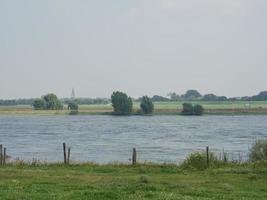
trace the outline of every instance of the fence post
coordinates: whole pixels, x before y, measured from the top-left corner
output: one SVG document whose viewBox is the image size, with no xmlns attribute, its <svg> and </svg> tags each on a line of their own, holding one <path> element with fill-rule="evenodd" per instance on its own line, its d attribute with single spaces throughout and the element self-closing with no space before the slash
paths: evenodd
<svg viewBox="0 0 267 200">
<path fill-rule="evenodd" d="M 137 156 L 136 150 L 137 149 L 133 148 L 132 160 L 132 164 L 135 165 L 136 163 L 136 162 L 137 158 L 136 160 Z"/>
<path fill-rule="evenodd" d="M 63 149 L 64 159 L 64 164 L 66 164 L 66 145 L 64 141 L 63 145 Z"/>
<path fill-rule="evenodd" d="M 4 148 L 3 162 L 3 165 L 7 164 L 6 163 L 6 148 Z"/>
<path fill-rule="evenodd" d="M 210 161 L 209 154 L 209 146 L 207 146 L 206 149 L 206 153 L 207 163 L 208 168 L 209 166 Z"/>
<path fill-rule="evenodd" d="M 2 167 L 3 163 L 3 146 L 4 145 L 0 144 L 0 164 Z"/>
<path fill-rule="evenodd" d="M 70 150 L 71 150 L 69 146 L 68 150 L 67 163 L 68 164 L 69 164 L 70 158 Z"/>
</svg>

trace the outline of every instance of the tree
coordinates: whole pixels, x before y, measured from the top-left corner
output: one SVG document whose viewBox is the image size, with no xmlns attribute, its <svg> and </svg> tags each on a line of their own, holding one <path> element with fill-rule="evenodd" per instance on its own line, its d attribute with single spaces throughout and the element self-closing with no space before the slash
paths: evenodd
<svg viewBox="0 0 267 200">
<path fill-rule="evenodd" d="M 189 101 L 193 100 L 197 100 L 201 98 L 203 96 L 196 90 L 189 90 L 185 93 L 187 94 L 182 95 L 182 98 L 186 100 L 191 100 Z"/>
<path fill-rule="evenodd" d="M 204 111 L 204 108 L 200 105 L 199 104 L 193 105 L 190 103 L 184 103 L 183 106 L 182 114 L 185 115 L 202 115 Z"/>
<path fill-rule="evenodd" d="M 204 101 L 227 101 L 228 100 L 227 97 L 223 96 L 217 96 L 213 94 L 207 94 L 203 96 L 202 99 Z"/>
<path fill-rule="evenodd" d="M 58 110 L 63 109 L 63 103 L 59 100 L 55 94 L 51 93 L 48 94 L 43 96 L 44 101 L 45 99 L 46 105 L 46 109 L 49 110 Z"/>
<path fill-rule="evenodd" d="M 263 91 L 261 92 L 257 95 L 251 97 L 251 100 L 256 101 L 266 101 L 267 99 L 267 91 Z"/>
<path fill-rule="evenodd" d="M 149 114 L 153 113 L 154 109 L 154 105 L 151 99 L 147 96 L 143 96 L 141 100 L 141 102 L 140 106 L 143 112 L 143 113 L 148 114 Z"/>
<path fill-rule="evenodd" d="M 73 102 L 69 102 L 68 106 L 68 110 L 74 111 L 78 111 L 78 104 L 76 102 L 72 101 Z"/>
<path fill-rule="evenodd" d="M 69 112 L 70 115 L 74 115 L 78 114 L 78 104 L 74 101 L 70 101 L 68 104 L 68 110 L 70 110 L 70 114 Z"/>
<path fill-rule="evenodd" d="M 44 99 L 40 98 L 36 99 L 35 99 L 33 103 L 33 106 L 35 110 L 41 110 L 46 109 L 46 103 Z"/>
<path fill-rule="evenodd" d="M 207 94 L 203 96 L 202 100 L 205 101 L 217 101 L 218 99 L 218 97 L 216 95 L 212 94 Z"/>
<path fill-rule="evenodd" d="M 162 96 L 156 95 L 155 95 L 150 99 L 154 102 L 165 102 L 170 101 L 170 99 Z"/>
<path fill-rule="evenodd" d="M 227 101 L 228 100 L 226 96 L 218 96 L 217 99 L 219 101 Z"/>
<path fill-rule="evenodd" d="M 194 109 L 192 104 L 190 103 L 184 103 L 183 106 L 182 114 L 185 115 L 193 115 L 193 109 Z"/>
<path fill-rule="evenodd" d="M 131 114 L 133 105 L 132 100 L 131 98 L 127 96 L 128 95 L 122 92 L 116 91 L 117 92 L 113 92 L 113 94 L 111 96 L 111 101 L 113 108 L 114 114 L 123 115 L 127 115 Z"/>
<path fill-rule="evenodd" d="M 170 92 L 172 93 L 168 93 L 167 96 L 169 96 L 171 100 L 172 101 L 176 101 L 180 100 L 180 96 L 174 92 Z"/>
<path fill-rule="evenodd" d="M 197 104 L 196 106 L 195 104 L 193 111 L 194 115 L 202 115 L 204 111 L 204 109 L 201 105 Z"/>
</svg>

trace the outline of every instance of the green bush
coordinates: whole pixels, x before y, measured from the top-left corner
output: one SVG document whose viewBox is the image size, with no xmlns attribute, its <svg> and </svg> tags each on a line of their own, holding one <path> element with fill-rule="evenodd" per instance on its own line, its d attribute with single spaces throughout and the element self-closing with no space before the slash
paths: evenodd
<svg viewBox="0 0 267 200">
<path fill-rule="evenodd" d="M 36 110 L 41 110 L 46 109 L 46 103 L 44 99 L 38 98 L 39 99 L 35 99 L 33 103 L 33 108 Z"/>
<path fill-rule="evenodd" d="M 113 108 L 114 114 L 123 115 L 127 115 L 131 114 L 133 106 L 132 100 L 131 98 L 127 96 L 127 94 L 117 91 L 118 92 L 113 92 L 112 97 L 111 95 L 111 100 Z"/>
<path fill-rule="evenodd" d="M 49 110 L 59 110 L 63 109 L 63 103 L 59 100 L 55 94 L 51 93 L 48 94 L 43 96 L 42 98 L 45 100 L 46 104 L 46 109 Z"/>
<path fill-rule="evenodd" d="M 252 146 L 252 148 L 250 150 L 249 157 L 250 161 L 254 161 L 252 162 L 259 161 L 267 161 L 267 139 L 258 139 L 260 140 L 256 140 Z"/>
<path fill-rule="evenodd" d="M 69 102 L 68 106 L 68 110 L 75 111 L 79 110 L 78 109 L 78 104 L 76 102 L 72 101 L 73 102 Z"/>
<path fill-rule="evenodd" d="M 190 103 L 184 103 L 183 106 L 182 114 L 185 115 L 193 115 L 193 105 Z"/>
<path fill-rule="evenodd" d="M 141 105 L 140 103 L 141 110 L 144 112 L 142 113 L 149 114 L 153 113 L 154 109 L 154 105 L 152 101 L 149 97 L 145 96 L 143 96 L 141 100 Z"/>
<path fill-rule="evenodd" d="M 209 153 L 209 166 L 208 166 L 207 161 L 207 156 L 205 152 L 196 152 L 191 154 L 190 154 L 184 161 L 181 166 L 184 168 L 188 169 L 192 169 L 203 170 L 208 168 L 209 167 L 213 167 L 218 165 L 220 162 L 217 158 L 213 153 Z"/>
<path fill-rule="evenodd" d="M 204 111 L 204 108 L 200 105 L 198 104 L 194 106 L 194 115 L 202 115 Z"/>
<path fill-rule="evenodd" d="M 185 115 L 202 115 L 204 111 L 204 110 L 203 106 L 198 104 L 194 105 L 193 105 L 190 103 L 184 103 L 183 106 L 182 114 Z"/>
</svg>

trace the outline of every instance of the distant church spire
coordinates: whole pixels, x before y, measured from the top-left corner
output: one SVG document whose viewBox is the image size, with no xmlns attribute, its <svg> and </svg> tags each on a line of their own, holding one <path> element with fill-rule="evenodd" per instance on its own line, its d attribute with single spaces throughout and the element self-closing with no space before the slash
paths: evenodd
<svg viewBox="0 0 267 200">
<path fill-rule="evenodd" d="M 74 88 L 72 88 L 71 97 L 71 99 L 75 99 L 75 93 Z"/>
</svg>

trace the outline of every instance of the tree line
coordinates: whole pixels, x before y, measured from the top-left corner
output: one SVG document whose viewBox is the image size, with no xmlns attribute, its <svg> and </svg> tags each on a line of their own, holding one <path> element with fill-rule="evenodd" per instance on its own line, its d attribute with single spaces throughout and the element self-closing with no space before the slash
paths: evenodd
<svg viewBox="0 0 267 200">
<path fill-rule="evenodd" d="M 118 91 L 112 93 L 111 98 L 111 102 L 113 109 L 113 114 L 116 115 L 129 115 L 133 114 L 133 101 L 131 97 L 130 97 L 125 93 Z M 36 110 L 62 110 L 64 102 L 58 98 L 55 94 L 49 93 L 33 101 L 33 108 Z M 152 100 L 152 99 L 147 96 L 143 96 L 140 100 L 140 110 L 137 111 L 138 114 L 143 114 L 148 115 L 153 113 L 154 111 L 154 104 Z M 186 115 L 202 115 L 204 111 L 203 107 L 200 105 L 193 105 L 190 103 L 184 103 L 183 105 L 183 109 L 181 113 L 181 114 Z M 70 114 L 77 114 L 78 112 L 79 107 L 77 102 L 76 99 L 73 99 L 68 101 L 68 110 L 71 110 Z"/>
<path fill-rule="evenodd" d="M 214 94 L 207 94 L 203 95 L 199 92 L 196 90 L 189 90 L 184 94 L 180 95 L 174 92 L 167 94 L 168 97 L 161 96 L 159 95 L 155 95 L 150 98 L 153 102 L 158 102 L 179 101 L 227 101 L 231 102 L 236 101 L 267 101 L 267 91 L 263 91 L 256 95 L 252 96 L 236 97 L 228 98 L 225 96 L 218 96 Z M 31 99 L 12 99 L 2 100 L 0 98 L 0 106 L 5 106 L 26 105 L 33 105 L 33 104 L 35 100 L 34 98 L 29 98 Z M 91 104 L 107 104 L 111 103 L 111 99 L 109 98 L 77 98 L 76 97 L 75 102 L 80 105 Z M 65 104 L 69 104 L 73 100 L 70 98 L 63 98 L 59 100 L 61 101 Z M 135 101 L 141 101 L 143 97 L 141 97 L 137 99 L 132 99 Z M 43 101 L 41 104 L 44 103 Z"/>
<path fill-rule="evenodd" d="M 267 91 L 263 91 L 258 94 L 253 96 L 235 97 L 228 98 L 225 96 L 218 96 L 212 93 L 203 95 L 199 92 L 196 90 L 189 90 L 184 94 L 180 95 L 175 93 L 176 92 L 172 92 L 167 95 L 169 97 L 168 100 L 171 101 L 267 101 Z"/>
<path fill-rule="evenodd" d="M 122 92 L 117 91 L 113 93 L 111 97 L 111 101 L 113 109 L 113 114 L 120 115 L 128 115 L 132 114 L 133 110 L 133 103 L 131 97 L 130 97 L 126 94 Z M 198 104 L 194 105 L 190 103 L 185 103 L 184 102 L 183 107 L 181 114 L 184 115 L 202 115 L 204 111 L 204 108 L 200 105 Z M 140 100 L 140 111 L 138 111 L 138 113 L 145 114 L 152 114 L 154 111 L 154 105 L 152 99 L 147 96 L 143 96 Z"/>
</svg>

